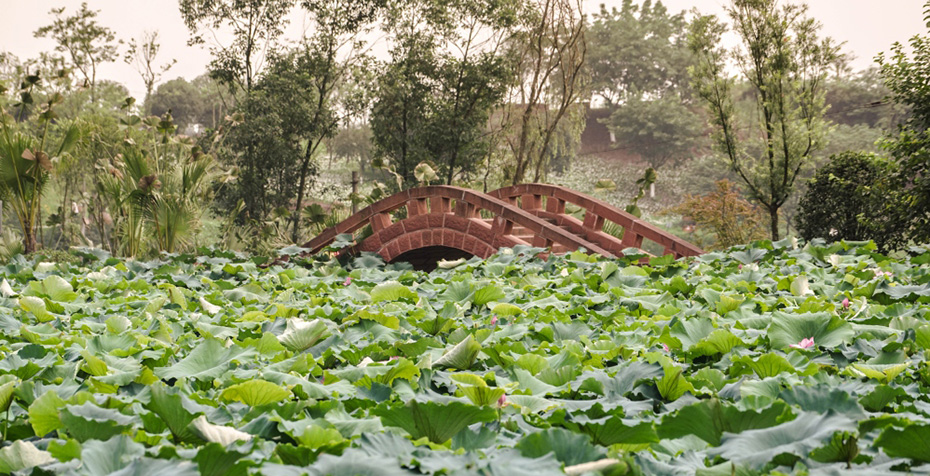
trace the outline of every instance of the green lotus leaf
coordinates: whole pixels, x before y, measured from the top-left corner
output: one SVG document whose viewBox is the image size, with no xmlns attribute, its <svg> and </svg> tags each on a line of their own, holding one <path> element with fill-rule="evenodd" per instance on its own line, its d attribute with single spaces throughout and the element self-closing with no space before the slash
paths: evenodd
<svg viewBox="0 0 930 476">
<path fill-rule="evenodd" d="M 186 378 L 194 380 L 209 380 L 216 379 L 228 370 L 235 360 L 245 360 L 255 353 L 252 349 L 244 349 L 237 346 L 226 347 L 219 341 L 212 339 L 206 339 L 182 359 L 172 366 L 155 368 L 155 374 L 163 379 L 178 378 Z"/>
<path fill-rule="evenodd" d="M 656 385 L 659 392 L 663 399 L 667 401 L 675 401 L 686 393 L 695 390 L 689 381 L 684 377 L 682 368 L 674 365 L 664 367 L 664 376 L 656 381 Z"/>
<path fill-rule="evenodd" d="M 477 306 L 483 306 L 491 302 L 498 301 L 505 298 L 505 294 L 499 286 L 493 285 L 487 285 L 475 291 L 471 301 Z"/>
<path fill-rule="evenodd" d="M 447 441 L 464 428 L 475 423 L 492 421 L 498 417 L 496 409 L 485 406 L 476 406 L 456 401 L 443 404 L 430 401 L 422 402 L 411 400 L 406 405 L 382 406 L 374 408 L 371 413 L 380 417 L 383 425 L 402 428 L 406 431 L 415 439 L 426 437 L 430 441 L 437 444 L 441 444 Z"/>
<path fill-rule="evenodd" d="M 406 300 L 414 302 L 418 300 L 418 296 L 416 292 L 396 281 L 386 281 L 375 286 L 370 292 L 371 299 L 375 302 L 384 301 L 393 301 Z"/>
<path fill-rule="evenodd" d="M 575 429 L 591 436 L 594 442 L 599 445 L 608 446 L 616 444 L 631 445 L 648 445 L 659 441 L 655 426 L 652 422 L 645 421 L 625 420 L 616 416 L 608 416 L 595 419 L 578 418 L 577 422 L 569 425 Z"/>
<path fill-rule="evenodd" d="M 31 442 L 16 440 L 9 446 L 0 449 L 0 473 L 14 473 L 12 472 L 28 469 L 55 461 L 55 460 L 49 452 L 37 449 Z"/>
<path fill-rule="evenodd" d="M 81 468 L 83 474 L 95 476 L 104 476 L 113 474 L 127 467 L 144 455 L 145 447 L 141 444 L 133 441 L 129 435 L 117 435 L 105 441 L 91 440 L 82 444 L 81 451 Z"/>
<path fill-rule="evenodd" d="M 291 392 L 284 388 L 278 385 L 268 381 L 256 379 L 227 387 L 221 394 L 222 399 L 228 401 L 239 401 L 253 407 L 264 405 L 271 403 L 276 403 L 291 397 Z"/>
<path fill-rule="evenodd" d="M 499 316 L 508 317 L 519 315 L 525 312 L 519 307 L 515 305 L 508 303 L 499 303 L 494 306 L 491 310 L 492 314 Z"/>
<path fill-rule="evenodd" d="M 134 424 L 135 419 L 116 410 L 99 407 L 89 402 L 79 405 L 65 405 L 60 412 L 61 423 L 67 431 L 79 441 L 83 442 L 91 439 L 104 440 L 128 430 Z"/>
<path fill-rule="evenodd" d="M 244 304 L 248 304 L 262 302 L 266 302 L 268 298 L 267 293 L 259 284 L 253 282 L 228 290 L 224 291 L 224 295 L 228 300 Z"/>
<path fill-rule="evenodd" d="M 682 408 L 674 414 L 665 416 L 657 429 L 658 435 L 662 438 L 679 438 L 689 435 L 697 436 L 713 446 L 719 446 L 724 433 L 736 434 L 748 430 L 772 427 L 779 423 L 779 418 L 786 413 L 788 406 L 782 402 L 778 402 L 768 407 L 758 410 L 742 410 L 733 405 L 715 399 L 711 399 L 690 405 Z"/>
<path fill-rule="evenodd" d="M 884 383 L 888 383 L 892 380 L 899 374 L 908 368 L 908 363 L 892 364 L 877 364 L 855 363 L 847 367 L 847 372 L 856 377 L 866 377 L 872 379 L 878 380 Z"/>
<path fill-rule="evenodd" d="M 524 457 L 535 458 L 541 457 L 552 452 L 556 459 L 568 466 L 599 460 L 606 456 L 605 451 L 592 445 L 589 437 L 560 428 L 549 428 L 549 429 L 529 434 L 520 440 L 515 447 Z"/>
<path fill-rule="evenodd" d="M 506 397 L 506 404 L 515 406 L 517 408 L 524 414 L 534 414 L 551 410 L 560 406 L 558 402 L 552 401 L 545 398 L 532 395 L 510 395 Z"/>
<path fill-rule="evenodd" d="M 875 445 L 880 448 L 888 455 L 894 457 L 902 457 L 924 462 L 930 462 L 930 425 L 911 424 L 901 428 L 890 426 L 886 427 L 875 441 Z"/>
<path fill-rule="evenodd" d="M 474 405 L 483 406 L 489 406 L 496 405 L 498 401 L 506 392 L 503 388 L 480 386 L 463 386 L 459 388 L 463 393 Z"/>
<path fill-rule="evenodd" d="M 278 338 L 282 345 L 293 352 L 301 352 L 311 347 L 321 340 L 330 335 L 331 331 L 324 321 L 320 319 L 316 319 L 309 321 L 294 318 L 288 319 L 285 331 Z"/>
<path fill-rule="evenodd" d="M 856 430 L 856 424 L 847 417 L 829 412 L 825 414 L 801 413 L 793 420 L 769 428 L 747 430 L 738 434 L 724 433 L 719 447 L 708 450 L 709 453 L 740 464 L 745 464 L 753 468 L 760 469 L 782 454 L 790 455 L 788 459 L 795 460 L 809 453 L 831 439 L 836 432 Z"/>
<path fill-rule="evenodd" d="M 18 383 L 17 379 L 14 378 L 13 380 L 7 382 L 0 385 L 0 413 L 5 412 L 10 408 L 13 398 L 15 388 Z"/>
<path fill-rule="evenodd" d="M 199 441 L 189 426 L 196 417 L 196 413 L 188 410 L 191 405 L 185 404 L 184 397 L 176 393 L 172 393 L 167 386 L 156 384 L 149 387 L 151 396 L 146 408 L 158 416 L 171 433 L 175 441 L 179 443 L 191 443 Z"/>
<path fill-rule="evenodd" d="M 481 349 L 481 345 L 475 339 L 473 335 L 469 335 L 442 355 L 439 359 L 434 362 L 434 366 L 464 370 L 470 369 Z"/>
<path fill-rule="evenodd" d="M 799 344 L 802 340 L 812 338 L 816 347 L 835 347 L 843 343 L 850 343 L 855 334 L 851 325 L 839 317 L 826 312 L 795 314 L 780 312 L 774 312 L 767 334 L 773 349 L 782 349 Z"/>
<path fill-rule="evenodd" d="M 36 435 L 44 436 L 53 431 L 64 428 L 60 416 L 60 410 L 65 406 L 65 402 L 53 391 L 49 391 L 44 393 L 34 400 L 28 409 L 29 421 Z"/>
<path fill-rule="evenodd" d="M 252 439 L 252 435 L 230 427 L 212 424 L 208 422 L 205 416 L 201 415 L 193 420 L 189 426 L 190 431 L 205 441 L 219 444 L 225 446 L 237 441 L 248 441 Z"/>
<path fill-rule="evenodd" d="M 48 311 L 45 301 L 41 298 L 36 296 L 21 296 L 18 301 L 19 304 L 22 309 L 33 314 L 39 322 L 45 322 L 50 321 L 56 318 L 56 316 Z"/>
<path fill-rule="evenodd" d="M 35 295 L 42 295 L 46 296 L 53 301 L 60 302 L 72 302 L 78 297 L 71 284 L 58 275 L 52 275 L 45 278 L 41 281 L 33 281 L 29 283 L 29 291 Z"/>
</svg>

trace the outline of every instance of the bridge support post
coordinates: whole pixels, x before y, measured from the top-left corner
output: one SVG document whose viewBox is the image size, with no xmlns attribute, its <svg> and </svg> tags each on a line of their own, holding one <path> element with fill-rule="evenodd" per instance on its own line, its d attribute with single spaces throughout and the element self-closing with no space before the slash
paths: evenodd
<svg viewBox="0 0 930 476">
<path fill-rule="evenodd" d="M 408 201 L 406 206 L 407 210 L 408 217 L 426 214 L 428 213 L 427 203 L 426 199 L 413 199 Z"/>
<path fill-rule="evenodd" d="M 521 199 L 522 203 L 522 208 L 525 210 L 536 210 L 542 208 L 542 196 L 534 194 L 530 194 L 526 195 L 523 195 Z"/>
<path fill-rule="evenodd" d="M 589 210 L 585 212 L 583 226 L 586 229 L 584 230 L 596 232 L 602 231 L 605 219 Z"/>
<path fill-rule="evenodd" d="M 475 206 L 462 200 L 457 200 L 455 206 L 455 214 L 464 218 L 478 218 L 478 213 Z"/>
<path fill-rule="evenodd" d="M 493 219 L 492 226 L 492 233 L 495 239 L 500 236 L 508 235 L 512 234 L 513 230 L 513 222 L 510 221 L 501 216 L 498 216 Z"/>
<path fill-rule="evenodd" d="M 376 233 L 389 226 L 390 226 L 392 221 L 390 213 L 381 212 L 373 215 L 370 219 L 370 224 L 373 232 Z"/>
<path fill-rule="evenodd" d="M 430 213 L 451 213 L 451 202 L 449 198 L 445 197 L 432 197 L 429 199 Z"/>
<path fill-rule="evenodd" d="M 565 214 L 565 201 L 561 199 L 557 198 L 553 196 L 549 196 L 546 200 L 546 211 L 551 213 L 558 214 Z"/>
</svg>

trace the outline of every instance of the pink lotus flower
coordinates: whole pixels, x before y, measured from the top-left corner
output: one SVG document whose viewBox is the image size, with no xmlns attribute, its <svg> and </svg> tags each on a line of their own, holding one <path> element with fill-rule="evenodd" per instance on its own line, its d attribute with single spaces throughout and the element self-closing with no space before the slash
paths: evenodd
<svg viewBox="0 0 930 476">
<path fill-rule="evenodd" d="M 809 349 L 815 345 L 813 336 L 809 338 L 805 338 L 801 340 L 798 344 L 792 344 L 788 346 L 792 348 L 803 349 Z"/>
<path fill-rule="evenodd" d="M 667 344 L 663 343 L 662 344 L 663 349 L 666 353 L 670 352 L 670 349 Z"/>
<path fill-rule="evenodd" d="M 491 326 L 495 326 L 496 325 L 498 321 L 498 317 L 495 315 L 491 317 L 490 324 Z"/>
<path fill-rule="evenodd" d="M 841 303 L 844 309 L 844 310 L 849 308 L 850 304 L 848 297 L 845 297 Z"/>
<path fill-rule="evenodd" d="M 498 408 L 501 408 L 507 405 L 506 395 L 501 395 L 498 400 L 497 403 Z"/>
<path fill-rule="evenodd" d="M 346 278 L 343 284 L 345 286 L 347 286 L 351 284 L 352 280 L 351 276 L 350 276 Z"/>
</svg>

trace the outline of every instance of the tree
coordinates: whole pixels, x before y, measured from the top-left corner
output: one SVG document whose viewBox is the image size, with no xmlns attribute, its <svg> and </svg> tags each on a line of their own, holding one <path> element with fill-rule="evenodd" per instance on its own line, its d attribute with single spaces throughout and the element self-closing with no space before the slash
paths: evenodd
<svg viewBox="0 0 930 476">
<path fill-rule="evenodd" d="M 510 43 L 511 53 L 515 59 L 514 81 L 509 92 L 504 121 L 512 131 L 507 134 L 507 142 L 512 154 L 513 166 L 511 182 L 517 184 L 523 182 L 529 173 L 533 173 L 534 181 L 539 181 L 547 171 L 550 146 L 561 122 L 573 107 L 577 107 L 585 89 L 585 77 L 583 69 L 587 52 L 585 36 L 585 24 L 580 0 L 543 0 L 537 3 L 527 3 L 518 20 L 518 31 Z"/>
<path fill-rule="evenodd" d="M 642 158 L 653 168 L 658 169 L 668 163 L 677 164 L 689 156 L 698 144 L 703 132 L 700 117 L 689 109 L 678 94 L 670 93 L 654 99 L 639 97 L 630 98 L 623 104 L 618 106 L 608 119 L 608 127 L 615 135 L 618 146 L 632 150 Z"/>
<path fill-rule="evenodd" d="M 84 87 L 91 91 L 91 101 L 96 101 L 95 90 L 97 82 L 97 69 L 102 64 L 115 61 L 117 57 L 117 47 L 121 42 L 116 40 L 114 32 L 108 28 L 97 23 L 96 18 L 99 11 L 89 10 L 86 2 L 82 2 L 80 9 L 72 16 L 64 17 L 65 7 L 52 9 L 50 13 L 54 15 L 55 19 L 52 24 L 40 28 L 34 33 L 35 37 L 49 37 L 57 42 L 56 51 L 67 55 L 71 65 L 80 72 L 84 80 Z"/>
<path fill-rule="evenodd" d="M 179 5 L 181 14 L 191 34 L 189 45 L 204 44 L 207 30 L 214 32 L 224 30 L 231 35 L 232 40 L 228 45 L 214 44 L 210 48 L 213 59 L 210 64 L 211 76 L 233 89 L 244 91 L 248 94 L 259 75 L 265 53 L 272 50 L 288 23 L 286 16 L 294 4 L 293 0 L 180 0 Z"/>
<path fill-rule="evenodd" d="M 729 165 L 746 185 L 749 193 L 769 214 L 771 238 L 779 239 L 779 210 L 793 192 L 796 178 L 815 152 L 821 147 L 826 127 L 824 97 L 824 81 L 838 54 L 838 48 L 831 40 L 818 38 L 819 23 L 806 16 L 806 5 L 778 5 L 778 0 L 736 0 L 727 10 L 741 44 L 730 52 L 719 45 L 726 27 L 713 16 L 700 16 L 693 22 L 689 37 L 689 45 L 698 63 L 692 68 L 692 81 L 697 94 L 706 104 L 716 130 L 713 137 L 716 147 L 727 160 Z M 751 118 L 739 117 L 734 106 L 733 88 L 736 79 L 727 74 L 727 61 L 732 58 L 746 82 L 755 107 Z"/>
<path fill-rule="evenodd" d="M 884 250 L 900 245 L 901 227 L 893 224 L 885 214 L 885 201 L 895 194 L 888 186 L 888 180 L 894 172 L 895 164 L 872 154 L 855 152 L 846 152 L 832 157 L 827 165 L 819 169 L 809 183 L 806 191 L 800 201 L 797 225 L 800 235 L 807 240 L 823 238 L 830 242 L 844 240 L 850 241 L 873 240 Z"/>
<path fill-rule="evenodd" d="M 358 41 L 357 37 L 375 17 L 381 6 L 380 0 L 325 0 L 321 1 L 305 1 L 302 5 L 309 11 L 316 26 L 314 34 L 304 40 L 293 63 L 294 70 L 300 73 L 294 80 L 298 88 L 306 91 L 307 101 L 298 114 L 298 122 L 290 124 L 294 135 L 306 144 L 299 160 L 297 195 L 293 222 L 292 241 L 297 242 L 300 235 L 301 211 L 311 176 L 316 174 L 315 157 L 324 141 L 336 134 L 340 119 L 353 113 L 351 99 L 339 104 L 335 95 L 339 88 L 349 83 L 357 69 L 369 59 L 363 50 L 363 43 Z"/>
<path fill-rule="evenodd" d="M 16 122 L 13 115 L 0 110 L 0 197 L 13 208 L 23 233 L 23 244 L 26 254 L 37 250 L 36 232 L 43 190 L 54 167 L 53 161 L 70 150 L 79 138 L 79 131 L 73 123 L 63 129 L 56 141 L 58 146 L 52 146 L 53 124 L 57 116 L 54 108 L 64 100 L 60 94 L 54 94 L 42 105 L 34 122 Z M 19 118 L 23 117 L 22 111 L 32 102 L 32 91 L 41 80 L 36 74 L 25 77 L 20 91 Z"/>
<path fill-rule="evenodd" d="M 660 98 L 668 92 L 689 94 L 688 66 L 692 63 L 687 44 L 687 24 L 682 13 L 671 15 L 661 1 L 654 2 L 646 0 L 639 7 L 630 0 L 624 0 L 621 9 L 613 8 L 609 12 L 603 4 L 599 13 L 595 14 L 587 32 L 589 48 L 587 66 L 591 76 L 591 90 L 612 108 L 618 107 L 630 99 L 642 99 L 644 95 Z"/>
<path fill-rule="evenodd" d="M 400 3 L 387 12 L 387 28 L 393 32 L 392 58 L 378 82 L 378 92 L 372 111 L 371 125 L 377 156 L 391 160 L 399 176 L 408 184 L 418 183 L 414 171 L 420 163 L 429 162 L 435 165 L 443 181 L 448 184 L 474 170 L 490 152 L 487 127 L 492 108 L 500 104 L 510 78 L 510 68 L 500 50 L 513 24 L 513 6 L 512 2 L 412 0 Z"/>
<path fill-rule="evenodd" d="M 206 110 L 207 106 L 206 100 L 199 89 L 183 78 L 177 78 L 160 84 L 154 92 L 146 97 L 145 110 L 156 116 L 161 116 L 169 112 L 174 118 L 179 130 L 183 130 L 190 124 L 202 123 L 208 115 Z"/>
<path fill-rule="evenodd" d="M 702 136 L 702 119 L 693 112 L 692 97 L 687 70 L 691 63 L 691 55 L 688 50 L 686 25 L 683 12 L 671 16 L 661 1 L 646 0 L 640 5 L 635 5 L 632 0 L 625 0 L 619 10 L 614 8 L 609 11 L 603 5 L 589 28 L 590 48 L 587 67 L 591 74 L 591 90 L 606 102 L 612 114 L 605 122 L 616 138 L 618 147 L 628 149 L 639 155 L 656 170 L 667 163 L 677 163 L 690 155 Z"/>
<path fill-rule="evenodd" d="M 916 35 L 909 40 L 910 54 L 904 44 L 894 43 L 890 56 L 880 54 L 877 60 L 881 68 L 881 74 L 895 102 L 911 109 L 908 118 L 899 128 L 896 136 L 888 138 L 883 145 L 897 165 L 898 171 L 894 178 L 895 189 L 899 192 L 899 201 L 889 200 L 884 202 L 897 216 L 896 222 L 906 227 L 906 239 L 916 243 L 925 243 L 930 241 L 930 174 L 930 104 L 930 35 Z M 930 0 L 924 7 L 930 13 Z"/>
<path fill-rule="evenodd" d="M 145 31 L 140 38 L 131 40 L 129 44 L 129 48 L 124 57 L 124 62 L 136 69 L 143 81 L 146 87 L 146 102 L 151 95 L 155 84 L 161 77 L 165 73 L 176 64 L 177 60 L 173 59 L 169 62 L 156 67 L 156 59 L 161 46 L 158 42 L 158 31 Z"/>
</svg>

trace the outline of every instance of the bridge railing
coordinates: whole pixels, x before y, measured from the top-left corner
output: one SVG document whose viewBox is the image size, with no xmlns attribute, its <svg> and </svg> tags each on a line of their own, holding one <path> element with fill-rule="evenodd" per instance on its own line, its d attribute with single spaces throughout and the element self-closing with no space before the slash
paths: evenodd
<svg viewBox="0 0 930 476">
<path fill-rule="evenodd" d="M 677 258 L 685 256 L 694 256 L 704 253 L 700 248 L 670 233 L 660 229 L 634 216 L 603 201 L 561 186 L 542 184 L 522 184 L 499 189 L 487 194 L 520 206 L 523 210 L 567 228 L 617 255 L 621 255 L 624 248 L 642 248 L 645 240 L 653 241 L 664 248 L 664 254 L 672 254 Z M 623 229 L 622 240 L 603 232 L 605 221 L 612 222 Z M 583 221 L 566 214 L 565 209 L 566 202 L 584 209 Z"/>
</svg>

